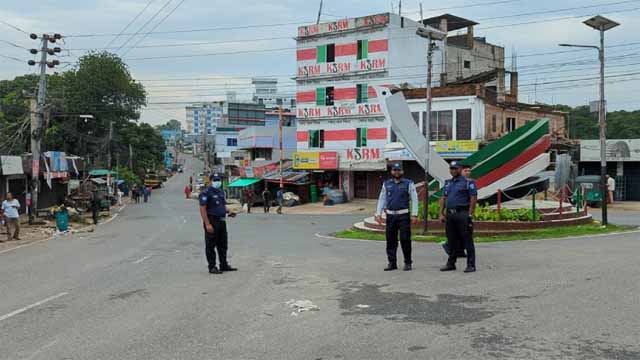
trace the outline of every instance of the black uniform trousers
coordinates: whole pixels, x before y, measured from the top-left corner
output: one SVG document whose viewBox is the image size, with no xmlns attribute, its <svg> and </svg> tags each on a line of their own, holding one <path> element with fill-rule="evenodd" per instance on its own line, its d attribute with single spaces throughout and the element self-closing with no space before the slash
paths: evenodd
<svg viewBox="0 0 640 360">
<path fill-rule="evenodd" d="M 465 249 L 467 253 L 467 265 L 475 266 L 475 249 L 473 241 L 473 225 L 467 211 L 461 211 L 452 213 L 447 210 L 446 223 L 446 234 L 450 251 L 448 262 L 449 265 L 455 265 L 458 255 Z"/>
<path fill-rule="evenodd" d="M 408 214 L 393 215 L 387 214 L 386 219 L 386 247 L 388 259 L 388 262 L 392 264 L 397 264 L 398 232 L 400 239 L 400 243 L 404 258 L 406 264 L 411 264 L 412 260 L 411 253 L 412 249 L 411 242 L 411 226 L 410 215 Z"/>
<path fill-rule="evenodd" d="M 216 249 L 220 265 L 224 266 L 228 265 L 227 260 L 227 253 L 228 239 L 226 221 L 218 217 L 208 215 L 209 222 L 210 222 L 214 229 L 213 233 L 207 232 L 205 227 L 205 251 L 209 269 L 211 269 L 216 266 Z"/>
</svg>

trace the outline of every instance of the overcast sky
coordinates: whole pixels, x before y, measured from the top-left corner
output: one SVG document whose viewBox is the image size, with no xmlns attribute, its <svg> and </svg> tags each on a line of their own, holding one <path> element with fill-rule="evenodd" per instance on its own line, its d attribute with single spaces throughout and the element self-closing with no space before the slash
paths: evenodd
<svg viewBox="0 0 640 360">
<path fill-rule="evenodd" d="M 295 73 L 295 40 L 297 24 L 314 22 L 317 15 L 319 0 L 264 0 L 260 1 L 180 0 L 84 0 L 32 1 L 2 0 L 0 19 L 28 32 L 68 34 L 62 47 L 69 49 L 60 60 L 72 62 L 89 49 L 109 47 L 124 58 L 135 78 L 143 81 L 149 93 L 149 106 L 144 110 L 142 120 L 154 124 L 162 123 L 173 117 L 185 121 L 184 102 L 220 99 L 229 88 L 238 92 L 239 97 L 249 97 L 251 92 L 250 76 L 274 76 L 279 78 L 282 93 L 295 93 L 295 83 L 290 79 Z M 477 21 L 476 36 L 485 36 L 489 42 L 506 47 L 508 67 L 512 52 L 518 53 L 517 66 L 520 73 L 520 101 L 580 105 L 597 98 L 597 82 L 593 80 L 578 80 L 598 76 L 597 53 L 593 50 L 571 51 L 557 47 L 559 43 L 597 44 L 599 40 L 597 32 L 580 23 L 591 15 L 600 13 L 623 24 L 606 33 L 608 66 L 607 95 L 610 109 L 640 110 L 640 25 L 637 19 L 640 12 L 640 0 L 452 0 L 446 2 L 422 1 L 425 17 L 449 13 Z M 12 46 L 5 41 L 29 48 L 36 45 L 28 36 L 0 22 L 0 55 L 23 59 L 24 63 L 0 57 L 0 79 L 8 79 L 36 70 L 25 63 L 32 57 L 26 50 Z M 392 10 L 389 0 L 325 0 L 322 20 L 327 21 L 345 17 L 355 17 Z M 419 0 L 403 1 L 403 15 L 418 19 Z M 156 32 L 183 30 L 207 30 L 132 36 L 137 32 L 150 32 L 157 25 Z M 129 35 L 115 37 L 148 5 L 146 9 L 126 31 Z M 109 36 L 80 37 L 78 35 L 113 34 Z M 157 58 L 177 55 L 188 55 L 183 58 Z"/>
</svg>

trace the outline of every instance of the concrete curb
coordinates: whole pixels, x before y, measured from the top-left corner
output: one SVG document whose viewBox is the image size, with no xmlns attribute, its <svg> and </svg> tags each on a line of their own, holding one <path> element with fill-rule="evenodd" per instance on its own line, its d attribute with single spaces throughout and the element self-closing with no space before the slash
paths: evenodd
<svg viewBox="0 0 640 360">
<path fill-rule="evenodd" d="M 589 235 L 573 236 L 556 238 L 534 239 L 513 240 L 507 241 L 490 241 L 476 242 L 475 245 L 482 244 L 492 244 L 509 242 L 529 242 L 552 241 L 576 239 L 589 238 L 594 238 L 615 236 L 633 234 L 640 233 L 640 229 L 635 229 L 637 230 L 632 230 L 620 232 L 614 232 L 610 233 Z M 369 239 L 360 239 L 340 238 L 328 235 L 324 235 L 319 233 L 315 233 L 314 236 L 324 239 L 332 240 L 349 241 L 368 242 L 372 242 L 385 243 L 381 240 Z M 438 244 L 435 242 L 413 241 L 411 242 L 415 244 L 417 243 L 424 244 Z"/>
</svg>

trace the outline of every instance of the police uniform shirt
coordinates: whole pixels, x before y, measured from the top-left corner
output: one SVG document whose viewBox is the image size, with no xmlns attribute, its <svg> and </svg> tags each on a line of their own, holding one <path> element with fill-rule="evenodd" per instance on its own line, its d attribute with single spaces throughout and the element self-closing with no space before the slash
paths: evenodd
<svg viewBox="0 0 640 360">
<path fill-rule="evenodd" d="M 397 184 L 393 179 L 389 179 L 384 182 L 379 196 L 376 214 L 380 216 L 385 209 L 393 211 L 408 209 L 411 207 L 410 211 L 412 216 L 418 216 L 418 197 L 415 185 L 410 179 L 402 178 Z"/>
<path fill-rule="evenodd" d="M 220 218 L 224 218 L 226 215 L 226 203 L 224 191 L 220 189 L 216 189 L 210 186 L 205 189 L 199 196 L 199 202 L 201 206 L 206 206 L 206 210 L 208 215 L 213 216 Z"/>
<path fill-rule="evenodd" d="M 444 191 L 444 195 L 446 198 L 446 209 L 452 209 L 469 207 L 470 203 L 470 197 L 477 196 L 477 185 L 474 180 L 468 179 L 461 175 L 459 176 L 445 181 Z"/>
</svg>

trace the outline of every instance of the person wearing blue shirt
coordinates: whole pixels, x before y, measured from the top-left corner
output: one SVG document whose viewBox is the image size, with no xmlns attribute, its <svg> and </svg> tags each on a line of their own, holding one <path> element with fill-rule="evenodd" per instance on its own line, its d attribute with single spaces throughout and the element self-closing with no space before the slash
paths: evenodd
<svg viewBox="0 0 640 360">
<path fill-rule="evenodd" d="M 408 271 L 412 270 L 411 243 L 411 224 L 417 223 L 418 207 L 418 197 L 415 185 L 411 180 L 403 178 L 403 171 L 400 163 L 394 163 L 391 167 L 391 172 L 392 178 L 384 182 L 379 196 L 375 218 L 378 223 L 382 225 L 382 217 L 383 211 L 386 215 L 386 248 L 388 260 L 388 265 L 383 271 L 391 271 L 397 269 L 397 262 L 398 232 L 400 236 L 400 243 L 402 250 L 405 264 L 403 270 Z"/>
<path fill-rule="evenodd" d="M 456 269 L 455 263 L 461 252 L 465 249 L 467 253 L 467 266 L 464 273 L 476 272 L 475 259 L 475 249 L 472 236 L 472 216 L 474 212 L 477 201 L 477 186 L 475 182 L 468 179 L 461 174 L 461 164 L 455 161 L 450 164 L 450 172 L 452 179 L 446 181 L 444 187 L 443 195 L 440 199 L 440 221 L 446 223 L 446 234 L 450 251 L 447 264 L 439 270 L 444 271 L 451 271 Z"/>
<path fill-rule="evenodd" d="M 225 193 L 222 188 L 222 176 L 218 174 L 212 174 L 210 177 L 211 182 L 210 186 L 203 190 L 199 195 L 200 213 L 203 223 L 205 234 L 205 249 L 208 265 L 209 273 L 214 274 L 220 274 L 227 271 L 237 271 L 227 261 L 227 255 L 228 237 L 226 223 L 226 215 L 234 217 L 235 213 L 229 210 L 226 205 Z M 216 267 L 216 249 L 218 257 L 220 268 Z"/>
</svg>

